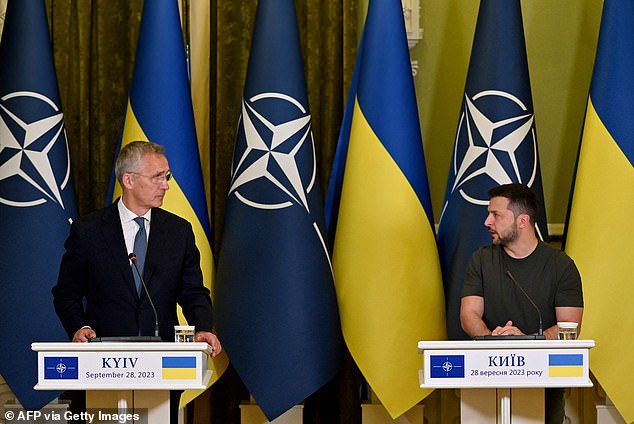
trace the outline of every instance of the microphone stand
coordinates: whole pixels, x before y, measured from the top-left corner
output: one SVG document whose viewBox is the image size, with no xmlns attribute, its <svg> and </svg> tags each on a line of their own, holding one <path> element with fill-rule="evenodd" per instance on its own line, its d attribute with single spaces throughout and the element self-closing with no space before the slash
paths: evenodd
<svg viewBox="0 0 634 424">
<path fill-rule="evenodd" d="M 146 293 L 154 314 L 155 320 L 155 328 L 154 335 L 159 338 L 159 330 L 158 315 L 150 294 L 141 272 L 140 271 L 137 264 L 137 258 L 135 253 L 130 253 L 129 258 L 133 265 L 139 278 Z"/>
<path fill-rule="evenodd" d="M 505 273 L 511 280 L 527 299 L 537 312 L 539 320 L 538 334 L 535 338 L 544 339 L 545 337 L 543 334 L 543 329 L 542 316 L 539 308 L 528 294 L 520 284 L 516 280 L 513 276 L 509 269 Z"/>
</svg>

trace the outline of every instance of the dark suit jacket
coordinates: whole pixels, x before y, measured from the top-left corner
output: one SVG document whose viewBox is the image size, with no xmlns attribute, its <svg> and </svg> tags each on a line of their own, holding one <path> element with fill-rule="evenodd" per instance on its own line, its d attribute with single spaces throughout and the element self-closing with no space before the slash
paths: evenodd
<svg viewBox="0 0 634 424">
<path fill-rule="evenodd" d="M 70 234 L 65 244 L 66 251 L 61 262 L 57 285 L 53 289 L 55 310 L 70 338 L 84 325 L 88 325 L 96 331 L 98 337 L 109 336 L 129 336 L 142 335 L 154 335 L 155 320 L 149 299 L 144 289 L 139 297 L 137 293 L 125 243 L 116 201 L 110 206 L 82 217 L 72 224 Z M 176 304 L 180 305 L 189 324 L 196 326 L 196 330 L 212 331 L 212 310 L 209 290 L 203 286 L 199 252 L 195 245 L 194 235 L 189 222 L 158 207 L 152 211 L 150 233 L 145 263 L 144 278 L 157 311 L 161 338 L 166 341 L 174 341 L 174 325 L 178 324 Z"/>
</svg>

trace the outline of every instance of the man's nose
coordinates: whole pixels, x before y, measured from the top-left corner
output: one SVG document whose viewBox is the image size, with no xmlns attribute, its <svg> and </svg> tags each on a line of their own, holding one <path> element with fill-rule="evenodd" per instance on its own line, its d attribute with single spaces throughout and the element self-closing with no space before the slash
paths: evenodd
<svg viewBox="0 0 634 424">
<path fill-rule="evenodd" d="M 491 226 L 491 217 L 489 214 L 486 219 L 484 221 L 484 226 L 488 228 Z"/>
</svg>

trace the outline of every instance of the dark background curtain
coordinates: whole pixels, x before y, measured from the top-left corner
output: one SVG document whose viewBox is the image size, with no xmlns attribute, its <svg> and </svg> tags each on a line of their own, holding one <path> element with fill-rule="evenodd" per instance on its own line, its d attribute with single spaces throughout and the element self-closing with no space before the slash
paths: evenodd
<svg viewBox="0 0 634 424">
<path fill-rule="evenodd" d="M 143 4 L 142 0 L 46 0 L 54 54 L 80 216 L 104 206 L 127 100 L 132 73 Z M 201 156 L 209 165 L 209 169 L 203 168 L 209 199 L 214 255 L 218 254 L 235 137 L 256 9 L 258 1 L 211 0 L 210 35 L 209 143 L 201 148 Z M 356 0 L 295 0 L 322 192 L 325 196 L 347 93 L 356 55 L 358 34 L 357 21 L 358 8 Z M 360 423 L 360 374 L 349 357 L 339 375 L 305 402 L 304 423 Z M 188 407 L 188 422 L 221 423 L 240 423 L 239 403 L 249 399 L 249 394 L 233 369 L 229 368 L 222 378 Z M 187 13 L 195 0 L 180 0 L 183 15 L 184 43 L 189 41 Z"/>
</svg>

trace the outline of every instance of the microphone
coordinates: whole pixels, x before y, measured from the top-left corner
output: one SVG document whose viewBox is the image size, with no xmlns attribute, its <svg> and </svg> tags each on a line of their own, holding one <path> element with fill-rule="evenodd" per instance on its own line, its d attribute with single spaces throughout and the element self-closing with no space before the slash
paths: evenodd
<svg viewBox="0 0 634 424">
<path fill-rule="evenodd" d="M 537 312 L 539 318 L 539 322 L 538 335 L 536 338 L 544 339 L 543 330 L 542 316 L 538 307 L 532 299 L 527 293 L 522 286 L 518 283 L 509 270 L 508 269 L 505 273 L 529 301 L 532 306 L 534 307 Z"/>
<path fill-rule="evenodd" d="M 148 290 L 142 274 L 139 269 L 137 263 L 137 259 L 136 255 L 133 251 L 128 257 L 131 262 L 132 262 L 133 266 L 136 271 L 137 275 L 138 275 L 143 287 L 145 290 L 153 311 L 155 318 L 155 328 L 154 332 L 156 337 L 159 337 L 159 328 L 158 315 L 150 294 Z M 541 329 L 541 323 L 540 326 Z"/>
</svg>

